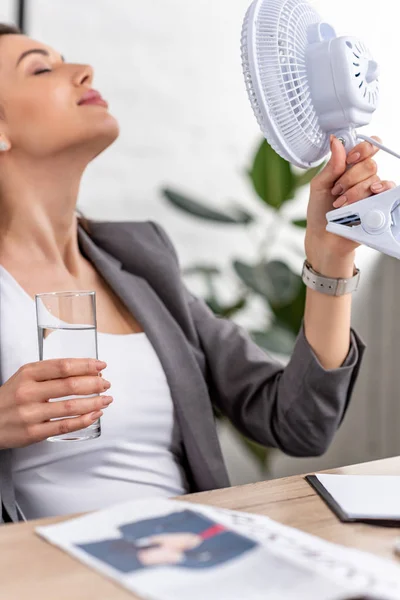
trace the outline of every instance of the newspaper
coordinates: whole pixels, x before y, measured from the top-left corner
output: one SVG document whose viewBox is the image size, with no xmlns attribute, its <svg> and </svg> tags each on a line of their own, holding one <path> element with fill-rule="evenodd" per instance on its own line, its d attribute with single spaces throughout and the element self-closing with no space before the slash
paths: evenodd
<svg viewBox="0 0 400 600">
<path fill-rule="evenodd" d="M 364 597 L 369 599 L 390 600 L 400 599 L 400 569 L 395 562 L 378 558 L 373 555 L 333 544 L 278 523 L 266 517 L 211 507 L 182 501 L 151 499 L 120 504 L 108 509 L 53 525 L 35 528 L 39 535 L 105 576 L 111 578 L 140 597 L 153 600 L 262 600 L 346 600 Z"/>
</svg>

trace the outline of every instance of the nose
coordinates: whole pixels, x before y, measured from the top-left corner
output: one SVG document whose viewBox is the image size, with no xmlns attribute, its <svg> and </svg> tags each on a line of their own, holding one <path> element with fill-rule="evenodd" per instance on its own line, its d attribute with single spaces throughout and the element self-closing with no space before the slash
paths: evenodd
<svg viewBox="0 0 400 600">
<path fill-rule="evenodd" d="M 83 84 L 87 84 L 91 85 L 94 77 L 94 72 L 93 68 L 89 65 L 76 65 L 76 72 L 74 76 L 74 82 L 76 86 L 80 86 Z"/>
</svg>

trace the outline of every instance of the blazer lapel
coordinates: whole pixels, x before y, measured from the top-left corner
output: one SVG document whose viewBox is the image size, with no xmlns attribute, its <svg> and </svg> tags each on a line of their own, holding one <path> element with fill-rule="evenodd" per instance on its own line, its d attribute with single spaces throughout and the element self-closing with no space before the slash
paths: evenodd
<svg viewBox="0 0 400 600">
<path fill-rule="evenodd" d="M 143 327 L 159 358 L 165 372 L 170 389 L 182 435 L 184 445 L 196 488 L 201 490 L 230 485 L 228 479 L 216 430 L 212 408 L 205 380 L 181 329 L 169 311 L 146 280 L 123 269 L 121 261 L 96 245 L 87 233 L 79 226 L 78 233 L 79 244 L 83 252 Z"/>
</svg>

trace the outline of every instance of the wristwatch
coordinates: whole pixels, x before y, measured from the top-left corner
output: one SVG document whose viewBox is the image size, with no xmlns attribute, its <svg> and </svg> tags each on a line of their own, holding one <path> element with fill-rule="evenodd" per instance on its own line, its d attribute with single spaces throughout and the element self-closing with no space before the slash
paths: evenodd
<svg viewBox="0 0 400 600">
<path fill-rule="evenodd" d="M 302 279 L 306 286 L 314 290 L 327 295 L 336 296 L 340 296 L 351 293 L 357 290 L 359 284 L 360 272 L 355 266 L 353 277 L 345 279 L 346 278 L 328 278 L 314 271 L 309 262 L 305 259 L 303 266 Z"/>
</svg>

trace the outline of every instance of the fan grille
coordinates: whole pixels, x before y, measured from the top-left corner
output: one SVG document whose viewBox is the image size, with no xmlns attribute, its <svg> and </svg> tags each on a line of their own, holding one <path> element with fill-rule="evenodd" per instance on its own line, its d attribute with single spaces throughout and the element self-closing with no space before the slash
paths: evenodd
<svg viewBox="0 0 400 600">
<path fill-rule="evenodd" d="M 284 158 L 304 167 L 319 163 L 329 150 L 329 139 L 326 133 L 320 128 L 317 115 L 312 102 L 308 81 L 306 67 L 307 29 L 312 24 L 321 22 L 321 18 L 308 3 L 297 0 L 255 0 L 245 16 L 242 33 L 242 62 L 246 86 L 254 112 L 263 133 L 273 148 Z M 255 83 L 249 60 L 249 53 L 258 74 L 258 86 Z M 250 26 L 254 28 L 249 38 L 249 31 Z M 254 10 L 259 11 L 253 19 Z M 249 45 L 252 36 L 253 44 Z"/>
</svg>

